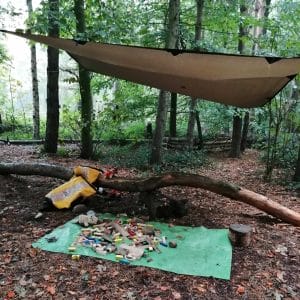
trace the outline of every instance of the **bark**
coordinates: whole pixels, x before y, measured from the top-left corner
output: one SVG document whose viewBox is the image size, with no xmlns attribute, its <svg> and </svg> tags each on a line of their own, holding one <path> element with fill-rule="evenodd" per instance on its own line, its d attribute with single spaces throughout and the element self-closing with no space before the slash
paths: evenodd
<svg viewBox="0 0 300 300">
<path fill-rule="evenodd" d="M 177 115 L 177 93 L 171 93 L 171 99 L 170 116 L 170 137 L 176 137 L 177 133 L 177 121 L 176 123 Z"/>
<path fill-rule="evenodd" d="M 257 54 L 259 51 L 259 45 L 258 41 L 263 32 L 263 27 L 261 26 L 254 26 L 253 30 L 253 34 L 254 42 L 252 49 L 252 54 Z M 254 12 L 255 10 L 255 18 L 258 20 L 260 20 L 265 16 L 266 6 L 265 0 L 256 0 L 255 3 Z"/>
<path fill-rule="evenodd" d="M 29 175 L 37 175 L 41 176 L 57 178 L 65 180 L 69 180 L 72 176 L 74 172 L 70 169 L 60 166 L 53 165 L 40 163 L 36 164 L 22 163 L 0 163 L 0 174 L 3 175 L 15 174 L 28 176 Z"/>
<path fill-rule="evenodd" d="M 187 132 L 187 147 L 190 148 L 193 146 L 193 136 L 196 119 L 196 107 L 197 99 L 195 98 L 191 98 L 190 103 L 189 118 Z M 201 39 L 202 22 L 203 16 L 204 0 L 197 0 L 197 17 L 195 27 L 195 38 L 194 40 L 195 44 L 195 48 L 198 48 L 199 43 Z M 201 132 L 201 141 L 202 139 L 202 132 L 201 125 L 200 121 L 197 120 L 198 133 Z"/>
<path fill-rule="evenodd" d="M 253 206 L 273 216 L 296 226 L 300 226 L 300 213 L 292 210 L 262 195 L 230 183 L 218 180 L 205 176 L 195 174 L 173 173 L 164 174 L 144 179 L 126 179 L 122 178 L 102 179 L 99 180 L 99 185 L 105 188 L 111 188 L 122 191 L 135 192 L 150 192 L 164 187 L 176 185 L 179 186 L 186 186 L 205 189 L 215 193 Z M 30 175 L 38 175 L 52 177 L 56 177 L 68 180 L 72 175 L 72 171 L 63 167 L 44 164 L 18 164 L 8 163 L 6 164 L 0 163 L 0 174 L 5 175 L 9 174 Z"/>
<path fill-rule="evenodd" d="M 37 70 L 36 48 L 35 44 L 32 44 L 30 48 L 31 52 L 31 63 L 32 85 L 33 107 L 33 139 L 39 139 L 40 137 L 40 123 L 39 102 L 39 91 L 38 87 Z M 33 10 L 32 4 L 32 0 L 27 0 L 28 14 L 30 16 Z M 30 29 L 29 32 L 30 34 Z"/>
<path fill-rule="evenodd" d="M 150 160 L 150 164 L 160 164 L 162 156 L 161 153 L 164 134 L 166 121 L 167 108 L 167 96 L 168 92 L 164 91 L 160 91 L 158 102 L 157 111 L 155 131 L 154 132 L 152 146 Z M 168 32 L 168 36 L 166 42 L 166 48 L 175 49 L 178 40 L 179 22 L 179 16 L 180 0 L 169 0 Z"/>
<path fill-rule="evenodd" d="M 249 112 L 247 111 L 244 116 L 242 132 L 241 143 L 241 152 L 244 152 L 247 146 L 247 139 L 249 127 Z"/>
<path fill-rule="evenodd" d="M 198 43 L 201 39 L 202 35 L 202 22 L 203 16 L 204 0 L 198 0 L 196 1 L 197 7 L 197 15 L 195 27 L 195 45 L 197 48 L 197 41 Z"/>
<path fill-rule="evenodd" d="M 194 134 L 193 136 L 195 124 L 196 118 L 196 108 L 197 100 L 196 98 L 192 98 L 190 99 L 189 116 L 187 132 L 187 147 L 190 149 L 192 149 L 194 140 Z"/>
<path fill-rule="evenodd" d="M 91 130 L 92 118 L 93 104 L 92 99 L 90 79 L 90 75 L 88 71 L 79 64 L 79 81 L 81 100 L 81 120 L 82 124 L 81 135 L 81 158 L 91 158 L 93 153 L 92 137 Z M 78 35 L 85 34 L 86 29 L 84 11 L 84 0 L 74 0 L 74 9 L 76 20 L 76 30 Z"/>
<path fill-rule="evenodd" d="M 164 135 L 166 121 L 167 113 L 167 100 L 168 92 L 164 91 L 161 90 L 159 95 L 158 108 L 156 119 L 156 125 L 153 137 L 151 155 L 150 160 L 150 164 L 156 164 L 160 163 L 162 158 L 162 154 L 161 152 Z"/>
<path fill-rule="evenodd" d="M 271 0 L 266 0 L 265 5 L 264 20 L 264 24 L 262 33 L 264 36 L 267 32 L 267 21 L 269 17 L 270 12 Z"/>
<path fill-rule="evenodd" d="M 238 158 L 241 156 L 241 149 L 242 125 L 242 119 L 237 113 L 233 118 L 233 122 L 232 139 L 230 155 L 231 156 L 229 157 Z"/>
<path fill-rule="evenodd" d="M 300 182 L 300 145 L 299 147 L 298 158 L 297 160 L 295 173 L 294 175 L 293 180 L 297 182 Z"/>
<path fill-rule="evenodd" d="M 58 132 L 59 124 L 59 91 L 58 87 L 59 71 L 59 51 L 49 46 L 47 49 L 48 60 L 47 75 L 47 111 L 46 130 L 45 143 L 44 147 L 46 153 L 56 153 L 57 149 Z M 58 37 L 59 35 L 59 24 L 58 20 L 59 10 L 59 0 L 49 0 L 49 13 L 48 17 L 49 27 L 48 32 L 49 36 Z"/>
<path fill-rule="evenodd" d="M 246 8 L 245 4 L 240 4 L 240 14 L 239 31 L 238 49 L 238 50 L 240 54 L 243 54 L 245 50 L 245 43 L 243 39 L 246 35 L 247 34 L 246 29 L 243 24 L 242 18 L 245 14 L 247 11 L 247 6 Z"/>
<path fill-rule="evenodd" d="M 201 149 L 202 149 L 204 144 L 203 139 L 202 130 L 200 118 L 199 113 L 200 112 L 196 111 L 196 120 L 198 135 L 198 148 Z"/>
</svg>

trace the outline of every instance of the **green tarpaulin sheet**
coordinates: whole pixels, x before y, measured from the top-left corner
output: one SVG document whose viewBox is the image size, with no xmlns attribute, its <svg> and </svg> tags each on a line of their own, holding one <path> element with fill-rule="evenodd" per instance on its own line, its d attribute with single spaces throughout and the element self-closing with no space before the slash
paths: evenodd
<svg viewBox="0 0 300 300">
<path fill-rule="evenodd" d="M 177 241 L 177 248 L 172 248 L 160 246 L 161 253 L 153 252 L 149 252 L 149 256 L 154 260 L 147 262 L 147 258 L 141 258 L 140 260 L 132 261 L 131 265 L 151 267 L 180 274 L 211 277 L 230 280 L 232 249 L 228 236 L 228 229 L 207 229 L 203 227 L 170 226 L 166 223 L 154 222 L 148 222 L 156 228 L 160 229 L 163 235 L 169 239 Z M 114 254 L 100 255 L 88 247 L 78 246 L 75 252 L 69 252 L 68 247 L 74 242 L 81 231 L 82 227 L 75 223 L 76 218 L 57 228 L 34 243 L 33 247 L 48 251 L 70 254 L 77 254 L 85 256 L 90 256 L 113 261 L 117 261 Z M 115 219 L 111 215 L 101 214 L 98 218 L 108 218 Z M 47 242 L 50 237 L 57 237 L 57 242 Z"/>
</svg>

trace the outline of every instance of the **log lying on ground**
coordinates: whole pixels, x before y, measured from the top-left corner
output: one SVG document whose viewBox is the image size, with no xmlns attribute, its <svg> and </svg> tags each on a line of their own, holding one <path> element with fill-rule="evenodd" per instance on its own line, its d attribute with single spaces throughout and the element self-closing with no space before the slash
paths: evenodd
<svg viewBox="0 0 300 300">
<path fill-rule="evenodd" d="M 99 182 L 100 186 L 108 188 L 111 188 L 122 191 L 135 192 L 141 192 L 152 191 L 161 188 L 174 185 L 182 186 L 186 186 L 205 189 L 218 194 L 253 206 L 271 215 L 296 226 L 300 226 L 300 213 L 290 209 L 262 195 L 233 184 L 213 179 L 209 177 L 195 174 L 173 173 L 164 174 L 144 179 L 126 179 L 122 178 L 102 179 Z M 52 177 L 68 180 L 72 175 L 72 171 L 66 168 L 59 166 L 44 164 L 6 164 L 0 163 L 0 174 L 36 175 Z"/>
<path fill-rule="evenodd" d="M 0 175 L 7 175 L 12 174 L 29 176 L 27 175 L 37 175 L 41 176 L 59 178 L 59 179 L 68 180 L 72 177 L 73 173 L 73 170 L 60 166 L 47 164 L 37 163 L 33 164 L 25 163 L 0 163 Z"/>
</svg>

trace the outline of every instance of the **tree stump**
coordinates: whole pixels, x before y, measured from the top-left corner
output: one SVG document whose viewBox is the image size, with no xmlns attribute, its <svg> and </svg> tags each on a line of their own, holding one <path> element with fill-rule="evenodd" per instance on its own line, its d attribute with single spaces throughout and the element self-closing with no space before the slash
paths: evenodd
<svg viewBox="0 0 300 300">
<path fill-rule="evenodd" d="M 229 238 L 232 244 L 237 247 L 245 247 L 249 246 L 251 239 L 251 235 L 252 229 L 250 226 L 241 224 L 231 224 L 229 228 Z"/>
<path fill-rule="evenodd" d="M 162 219 L 175 218 L 182 217 L 187 214 L 187 208 L 186 206 L 187 200 L 176 200 L 171 198 L 164 195 L 159 191 L 152 191 L 150 192 L 141 192 L 139 196 L 140 202 L 144 204 L 147 208 L 149 216 L 152 220 L 157 219 L 164 218 Z"/>
</svg>

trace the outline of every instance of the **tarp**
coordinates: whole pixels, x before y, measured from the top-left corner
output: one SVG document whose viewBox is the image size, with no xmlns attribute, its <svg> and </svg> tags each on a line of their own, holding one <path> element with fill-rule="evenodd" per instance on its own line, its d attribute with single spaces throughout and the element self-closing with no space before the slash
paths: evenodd
<svg viewBox="0 0 300 300">
<path fill-rule="evenodd" d="M 162 253 L 152 252 L 149 255 L 153 260 L 149 262 L 144 258 L 131 262 L 132 265 L 145 266 L 181 274 L 212 277 L 230 280 L 232 251 L 232 247 L 228 238 L 228 229 L 207 229 L 203 227 L 168 226 L 168 224 L 157 222 L 148 222 L 161 231 L 168 239 L 177 241 L 177 248 L 160 247 Z M 95 257 L 112 261 L 117 261 L 114 254 L 101 255 L 95 252 L 90 248 L 78 246 L 75 252 L 69 252 L 68 248 L 74 241 L 81 231 L 81 227 L 77 224 L 75 224 L 76 218 L 57 228 L 34 243 L 33 247 L 42 249 L 47 251 Z M 101 214 L 99 218 L 113 218 L 110 214 Z M 57 242 L 48 242 L 47 239 L 56 237 Z"/>
<path fill-rule="evenodd" d="M 286 58 L 247 56 L 196 52 L 180 50 L 160 49 L 77 41 L 69 39 L 65 39 L 25 33 L 0 30 L 0 31 L 12 34 L 67 51 L 76 61 L 90 71 L 103 74 L 149 86 L 198 98 L 209 100 L 239 107 L 255 107 L 263 105 L 269 101 L 291 80 L 300 72 L 300 58 Z"/>
</svg>

